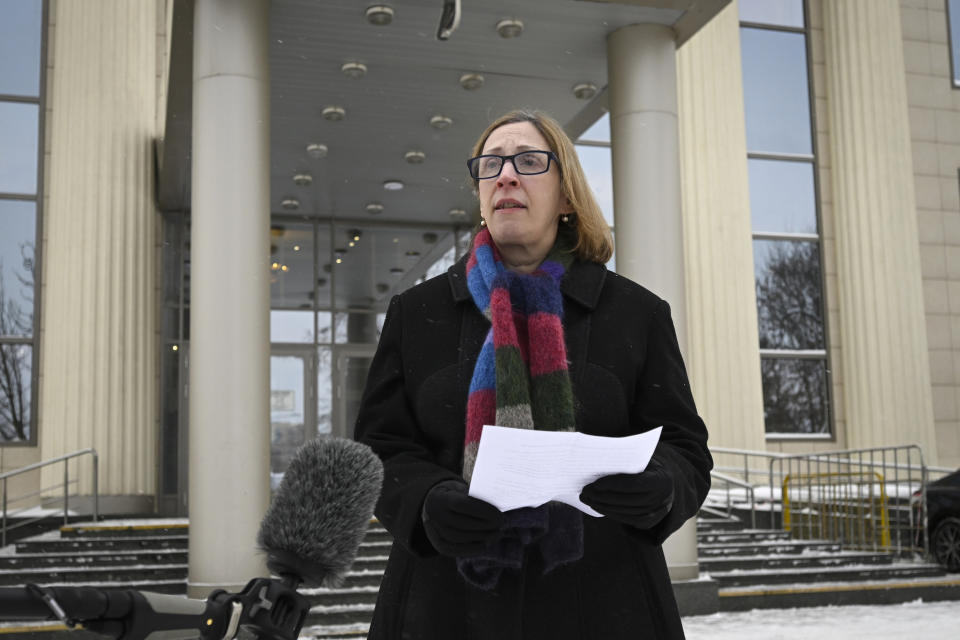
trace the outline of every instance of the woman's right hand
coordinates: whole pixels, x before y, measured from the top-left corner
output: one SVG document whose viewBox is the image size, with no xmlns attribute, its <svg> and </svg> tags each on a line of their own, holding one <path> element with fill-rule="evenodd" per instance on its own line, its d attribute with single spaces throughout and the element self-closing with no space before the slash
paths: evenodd
<svg viewBox="0 0 960 640">
<path fill-rule="evenodd" d="M 427 537 L 436 550 L 443 555 L 453 557 L 469 557 L 478 555 L 499 537 L 502 523 L 502 513 L 494 506 L 482 500 L 469 496 L 466 483 L 450 480 L 437 484 L 428 492 L 424 502 L 421 515 L 423 524 Z"/>
</svg>

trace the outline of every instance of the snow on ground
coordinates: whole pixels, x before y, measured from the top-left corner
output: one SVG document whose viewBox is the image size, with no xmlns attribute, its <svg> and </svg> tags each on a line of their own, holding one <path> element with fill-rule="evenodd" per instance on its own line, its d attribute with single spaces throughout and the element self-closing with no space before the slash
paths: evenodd
<svg viewBox="0 0 960 640">
<path fill-rule="evenodd" d="M 853 640 L 863 638 L 871 640 L 902 640 L 906 638 L 921 638 L 925 640 L 955 640 L 960 637 L 957 625 L 960 620 L 960 601 L 924 602 L 918 600 L 898 605 L 838 606 L 785 609 L 757 609 L 745 612 L 726 612 L 709 615 L 684 617 L 683 624 L 687 640 L 791 640 L 803 638 L 815 638 L 819 640 Z"/>
</svg>

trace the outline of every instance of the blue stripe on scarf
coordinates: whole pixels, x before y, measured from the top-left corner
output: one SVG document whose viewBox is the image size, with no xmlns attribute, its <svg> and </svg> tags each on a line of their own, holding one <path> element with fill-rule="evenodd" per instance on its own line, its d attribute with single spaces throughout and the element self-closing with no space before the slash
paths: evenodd
<svg viewBox="0 0 960 640">
<path fill-rule="evenodd" d="M 495 351 L 493 341 L 492 330 L 487 335 L 486 339 L 480 351 L 470 384 L 469 393 L 484 389 L 494 390 L 495 386 L 495 359 L 494 355 Z"/>
</svg>

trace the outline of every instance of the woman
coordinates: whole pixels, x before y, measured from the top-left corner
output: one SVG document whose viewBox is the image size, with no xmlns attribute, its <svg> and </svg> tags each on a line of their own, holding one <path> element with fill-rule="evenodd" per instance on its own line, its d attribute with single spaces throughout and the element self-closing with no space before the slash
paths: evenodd
<svg viewBox="0 0 960 640">
<path fill-rule="evenodd" d="M 385 464 L 384 488 L 375 513 L 395 539 L 368 638 L 378 640 L 683 638 L 683 632 L 660 544 L 697 511 L 708 490 L 712 461 L 706 446 L 707 430 L 696 412 L 667 304 L 644 288 L 604 269 L 613 249 L 610 234 L 586 181 L 570 140 L 555 121 L 541 113 L 516 111 L 497 118 L 480 137 L 468 165 L 478 193 L 482 221 L 471 252 L 446 273 L 392 298 L 356 424 L 356 438 L 374 448 Z M 466 493 L 483 424 L 546 430 L 574 430 L 602 436 L 625 436 L 663 426 L 660 442 L 645 472 L 605 476 L 584 488 L 580 499 L 605 517 L 592 517 L 559 502 L 505 513 Z"/>
</svg>

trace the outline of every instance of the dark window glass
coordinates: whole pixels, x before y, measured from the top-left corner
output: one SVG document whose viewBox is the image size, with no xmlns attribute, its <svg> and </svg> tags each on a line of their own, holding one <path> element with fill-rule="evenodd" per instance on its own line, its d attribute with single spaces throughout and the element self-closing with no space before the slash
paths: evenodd
<svg viewBox="0 0 960 640">
<path fill-rule="evenodd" d="M 34 288 L 34 260 L 35 204 L 31 202 L 0 200 L 0 336 L 31 336 L 33 332 Z"/>
<path fill-rule="evenodd" d="M 948 0 L 947 6 L 949 37 L 952 67 L 952 77 L 954 86 L 960 87 L 960 0 Z"/>
<path fill-rule="evenodd" d="M 271 228 L 271 275 L 270 282 L 271 308 L 301 309 L 312 309 L 314 294 L 314 238 L 312 225 L 275 222 Z M 351 239 L 344 241 L 345 246 L 350 242 L 360 243 Z"/>
<path fill-rule="evenodd" d="M 765 428 L 767 433 L 798 434 L 829 434 L 826 360 L 821 359 L 775 358 L 763 358 L 761 362 L 762 383 L 764 400 Z"/>
<path fill-rule="evenodd" d="M 741 28 L 741 39 L 747 142 L 748 151 L 801 154 L 812 153 L 805 34 L 750 28 Z"/>
<path fill-rule="evenodd" d="M 748 163 L 752 227 L 755 232 L 817 233 L 817 226 L 813 166 L 811 162 L 798 162 L 758 159 L 750 159 Z"/>
<path fill-rule="evenodd" d="M 33 195 L 37 193 L 38 112 L 38 105 L 12 102 L 0 102 L 0 193 L 11 193 Z"/>
<path fill-rule="evenodd" d="M 754 256 L 760 349 L 779 349 L 804 350 L 825 348 L 823 327 L 819 243 L 815 241 L 806 242 L 754 240 Z"/>
<path fill-rule="evenodd" d="M 40 79 L 42 0 L 0 0 L 0 94 L 34 97 L 39 97 Z"/>
<path fill-rule="evenodd" d="M 0 441 L 5 442 L 29 440 L 31 431 L 31 392 L 32 346 L 28 344 L 0 344 Z"/>
<path fill-rule="evenodd" d="M 739 0 L 739 17 L 740 21 L 778 26 L 803 28 L 804 24 L 803 7 L 803 0 Z"/>
</svg>

